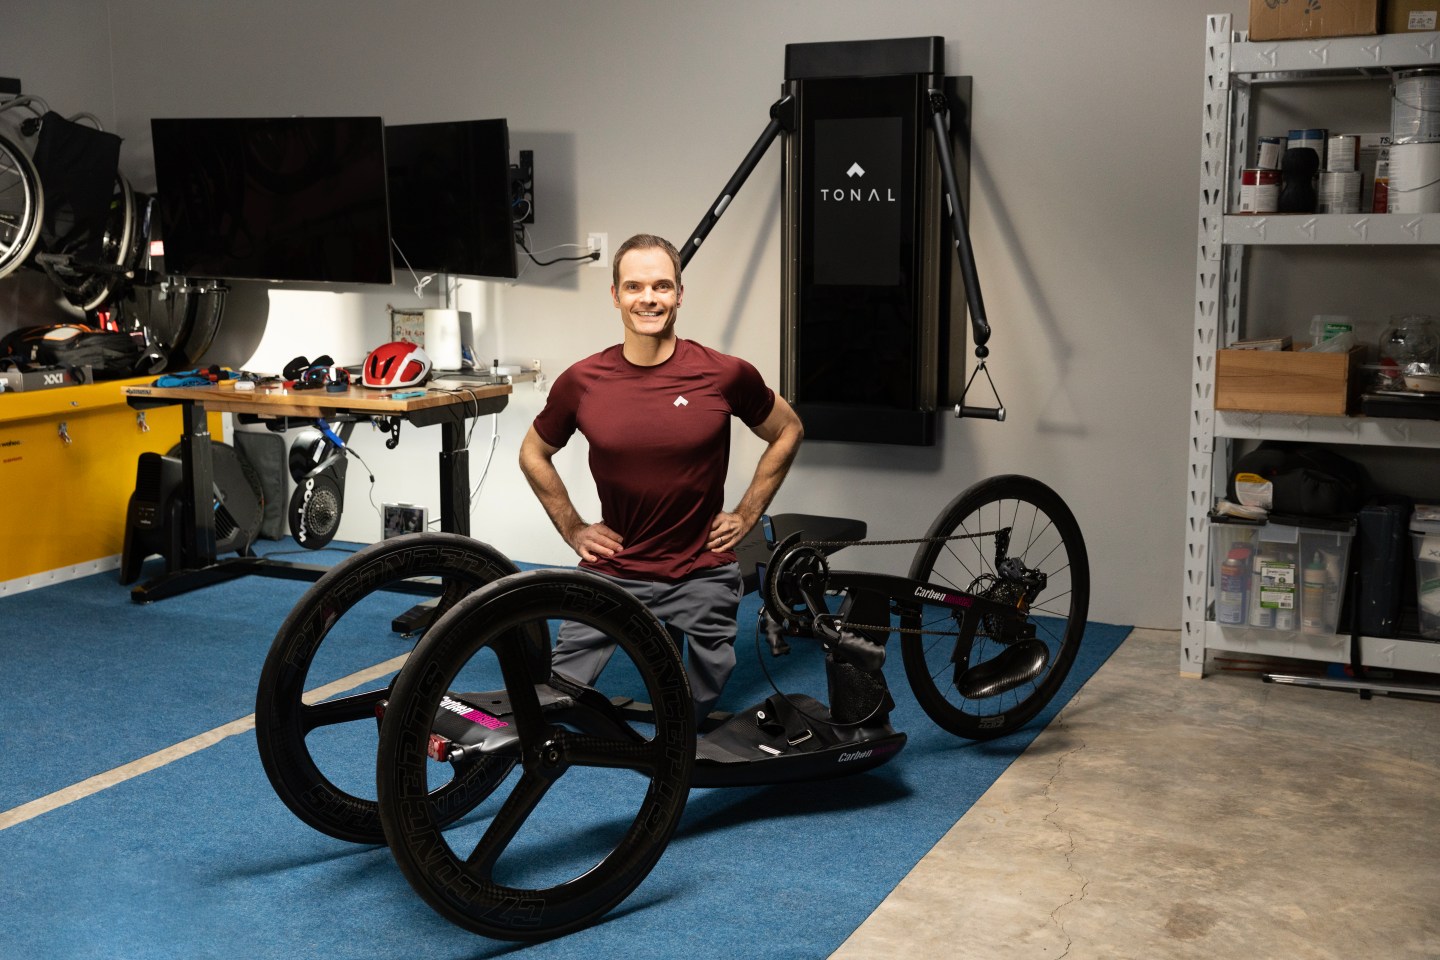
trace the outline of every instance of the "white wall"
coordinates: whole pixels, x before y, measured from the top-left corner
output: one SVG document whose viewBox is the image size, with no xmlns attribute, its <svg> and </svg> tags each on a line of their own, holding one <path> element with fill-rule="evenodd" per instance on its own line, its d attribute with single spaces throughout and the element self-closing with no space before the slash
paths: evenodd
<svg viewBox="0 0 1440 960">
<path fill-rule="evenodd" d="M 1244 0 L 1175 0 L 1164 4 L 919 0 L 885 4 L 855 0 L 524 2 L 517 0 L 197 3 L 191 0 L 10 0 L 0 42 L 0 73 L 19 76 L 63 111 L 95 111 L 126 139 L 121 166 L 142 189 L 150 184 L 148 121 L 151 116 L 376 113 L 391 123 L 507 116 L 515 149 L 536 151 L 536 248 L 583 240 L 588 231 L 605 231 L 614 243 L 641 229 L 684 240 L 761 131 L 781 87 L 786 42 L 944 35 L 948 72 L 974 77 L 971 229 L 994 337 L 991 368 L 1011 417 L 1005 424 L 942 419 L 939 444 L 929 449 L 809 442 L 772 509 L 860 516 L 878 538 L 919 536 L 940 507 L 967 485 L 994 472 L 1028 472 L 1053 485 L 1071 503 L 1086 533 L 1092 561 L 1092 616 L 1106 621 L 1173 627 L 1179 620 L 1205 14 L 1247 11 Z M 773 383 L 779 378 L 779 157 L 772 149 L 686 272 L 681 334 L 751 359 Z M 531 266 L 514 285 L 465 283 L 455 298 L 482 319 L 480 355 L 539 361 L 550 374 L 619 338 L 605 269 Z M 327 352 L 346 362 L 386 335 L 386 304 L 439 303 L 402 284 L 368 292 L 237 295 L 226 324 L 264 324 L 263 358 Z M 498 425 L 495 462 L 473 510 L 473 532 L 518 559 L 565 563 L 566 551 L 514 467 L 519 441 L 544 396 L 521 384 Z M 358 447 L 377 474 L 373 499 L 436 503 L 435 438 L 410 429 L 394 453 L 360 430 Z M 378 537 L 364 470 L 351 469 L 344 537 Z M 579 447 L 561 457 L 582 511 L 594 512 Z M 738 441 L 729 485 L 737 499 L 759 448 L 748 434 Z M 904 564 L 903 553 L 853 555 L 849 563 L 874 568 Z M 470 470 L 478 480 L 492 424 L 477 427 Z M 256 334 L 249 330 L 220 345 L 255 352 Z"/>
</svg>

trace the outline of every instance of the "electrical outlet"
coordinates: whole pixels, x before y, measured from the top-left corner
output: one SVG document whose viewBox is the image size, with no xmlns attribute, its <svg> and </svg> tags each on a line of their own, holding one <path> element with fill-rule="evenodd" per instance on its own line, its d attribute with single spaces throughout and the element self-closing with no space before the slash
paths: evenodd
<svg viewBox="0 0 1440 960">
<path fill-rule="evenodd" d="M 512 212 L 518 231 L 520 224 L 531 224 L 535 223 L 534 196 L 534 168 L 533 151 L 522 149 L 519 153 L 520 163 L 510 165 Z"/>
<path fill-rule="evenodd" d="M 608 234 L 591 232 L 587 236 L 587 243 L 590 251 L 598 252 L 599 256 L 590 262 L 589 266 L 608 269 L 610 267 L 608 249 Z"/>
</svg>

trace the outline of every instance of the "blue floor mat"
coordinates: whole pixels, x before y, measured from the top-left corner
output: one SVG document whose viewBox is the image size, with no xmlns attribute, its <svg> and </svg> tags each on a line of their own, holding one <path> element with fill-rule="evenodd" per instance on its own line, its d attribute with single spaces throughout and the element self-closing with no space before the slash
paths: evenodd
<svg viewBox="0 0 1440 960">
<path fill-rule="evenodd" d="M 442 919 L 411 892 L 386 848 L 348 845 L 309 830 L 276 799 L 262 770 L 252 734 L 245 734 L 0 832 L 10 906 L 0 936 L 0 956 L 77 959 L 336 957 L 476 958 L 507 955 L 518 947 L 470 935 Z M 626 902 L 594 928 L 525 949 L 527 958 L 822 957 L 833 951 L 998 776 L 1122 641 L 1130 628 L 1090 624 L 1066 687 L 1040 717 L 1023 731 L 983 745 L 955 739 L 925 718 L 893 663 L 894 724 L 911 738 L 898 759 L 870 773 L 816 784 L 693 791 L 677 835 L 651 875 Z M 110 574 L 0 599 L 0 616 L 36 626 L 4 640 L 9 696 L 1 703 L 0 810 L 14 806 L 251 713 L 261 664 L 277 627 L 308 584 L 252 577 L 144 606 L 132 604 Z M 819 675 L 818 655 L 759 660 L 743 626 L 754 617 L 753 595 L 742 610 L 738 666 L 722 705 L 742 708 L 771 692 L 761 662 L 786 689 L 803 689 Z M 391 635 L 354 657 L 357 670 L 409 650 L 409 643 Z M 352 776 L 373 781 L 373 756 L 355 751 Z"/>
</svg>

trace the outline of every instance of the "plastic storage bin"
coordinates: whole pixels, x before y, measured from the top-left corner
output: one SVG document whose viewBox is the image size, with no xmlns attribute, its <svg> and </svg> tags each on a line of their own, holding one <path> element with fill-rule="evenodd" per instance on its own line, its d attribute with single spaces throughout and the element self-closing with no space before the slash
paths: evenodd
<svg viewBox="0 0 1440 960">
<path fill-rule="evenodd" d="M 1429 639 L 1440 639 L 1440 505 L 1416 505 L 1411 518 L 1410 529 L 1416 564 L 1416 582 L 1420 636 Z"/>
<path fill-rule="evenodd" d="M 1259 525 L 1211 521 L 1212 592 L 1215 622 L 1226 628 L 1260 629 L 1323 635 L 1335 634 L 1345 590 L 1353 527 L 1337 530 L 1270 523 Z M 1440 630 L 1440 555 L 1437 555 L 1437 626 Z M 1437 524 L 1436 548 L 1440 551 L 1440 524 Z"/>
</svg>

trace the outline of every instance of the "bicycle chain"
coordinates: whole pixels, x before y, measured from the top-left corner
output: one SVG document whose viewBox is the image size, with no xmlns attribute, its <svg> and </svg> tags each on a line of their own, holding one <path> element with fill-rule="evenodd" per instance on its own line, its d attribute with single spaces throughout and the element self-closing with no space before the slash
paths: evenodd
<svg viewBox="0 0 1440 960">
<path fill-rule="evenodd" d="M 996 535 L 1000 531 L 984 531 L 976 533 L 956 534 L 946 536 L 883 540 L 797 541 L 791 549 L 803 547 L 834 547 L 836 551 L 849 546 L 883 546 L 946 542 L 959 539 L 975 539 Z M 960 636 L 960 630 L 929 630 L 921 628 L 909 628 L 901 626 L 860 624 L 842 621 L 838 626 L 848 629 L 867 630 L 917 635 Z"/>
</svg>

